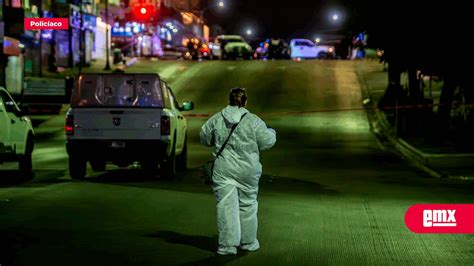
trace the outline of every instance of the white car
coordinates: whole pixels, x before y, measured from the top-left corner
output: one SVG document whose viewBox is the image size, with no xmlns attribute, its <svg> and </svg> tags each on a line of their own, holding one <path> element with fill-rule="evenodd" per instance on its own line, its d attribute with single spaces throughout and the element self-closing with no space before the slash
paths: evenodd
<svg viewBox="0 0 474 266">
<path fill-rule="evenodd" d="M 306 39 L 292 39 L 290 43 L 291 58 L 296 59 L 312 59 L 317 58 L 322 59 L 335 58 L 335 50 L 333 46 L 323 45 L 316 44 L 310 40 Z"/>
<path fill-rule="evenodd" d="M 4 162 L 19 162 L 19 169 L 22 175 L 29 176 L 32 174 L 32 154 L 34 147 L 34 130 L 30 119 L 24 115 L 10 95 L 3 87 L 0 87 L 0 165 Z"/>
<path fill-rule="evenodd" d="M 186 169 L 187 155 L 187 125 L 186 120 L 181 111 L 188 111 L 194 109 L 194 104 L 186 101 L 181 107 L 168 84 L 157 74 L 82 74 L 76 79 L 71 99 L 71 105 L 66 117 L 66 146 L 69 157 L 69 168 L 70 176 L 74 179 L 83 179 L 86 174 L 86 167 L 88 161 L 94 171 L 104 171 L 107 163 L 113 163 L 121 167 L 125 167 L 135 162 L 139 162 L 146 176 L 154 176 L 159 165 L 162 177 L 174 177 L 177 168 L 182 170 Z"/>
</svg>

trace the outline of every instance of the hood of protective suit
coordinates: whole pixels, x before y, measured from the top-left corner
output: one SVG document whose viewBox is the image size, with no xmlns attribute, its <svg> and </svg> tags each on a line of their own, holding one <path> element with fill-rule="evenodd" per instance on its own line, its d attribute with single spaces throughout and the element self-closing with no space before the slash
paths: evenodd
<svg viewBox="0 0 474 266">
<path fill-rule="evenodd" d="M 228 105 L 228 106 L 223 109 L 222 112 L 222 113 L 224 117 L 227 121 L 228 122 L 232 124 L 236 124 L 236 123 L 240 122 L 242 115 L 249 112 L 248 110 L 242 107 Z"/>
</svg>

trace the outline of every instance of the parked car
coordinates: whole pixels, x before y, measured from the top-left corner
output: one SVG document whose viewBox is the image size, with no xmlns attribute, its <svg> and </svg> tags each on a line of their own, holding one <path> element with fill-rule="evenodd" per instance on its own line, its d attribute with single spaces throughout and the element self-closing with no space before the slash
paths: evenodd
<svg viewBox="0 0 474 266">
<path fill-rule="evenodd" d="M 314 43 L 310 40 L 306 39 L 292 39 L 290 43 L 291 58 L 296 58 L 309 59 L 313 58 L 326 59 L 335 58 L 335 49 L 333 46 L 323 45 L 319 45 Z"/>
<path fill-rule="evenodd" d="M 215 58 L 219 58 L 224 60 L 231 59 L 241 58 L 248 59 L 252 59 L 253 54 L 253 50 L 251 46 L 240 36 L 236 35 L 222 35 L 217 37 L 214 43 L 210 45 L 211 51 L 211 57 Z"/>
<path fill-rule="evenodd" d="M 88 161 L 94 171 L 104 171 L 107 163 L 113 163 L 123 168 L 137 161 L 147 176 L 154 176 L 159 166 L 162 177 L 174 177 L 177 170 L 185 170 L 187 161 L 187 121 L 181 112 L 192 110 L 194 106 L 193 102 L 186 102 L 180 106 L 169 85 L 157 74 L 82 74 L 76 79 L 71 100 L 71 106 L 67 113 L 65 127 L 67 140 L 66 146 L 69 157 L 69 168 L 70 176 L 74 179 L 83 179 L 86 174 L 86 167 Z"/>
<path fill-rule="evenodd" d="M 191 55 L 186 47 L 182 46 L 174 47 L 176 46 L 166 45 L 163 49 L 163 55 L 159 57 L 159 58 L 163 60 L 172 59 L 172 60 L 179 59 L 188 59 L 192 56 Z"/>
<path fill-rule="evenodd" d="M 287 42 L 281 39 L 277 39 L 271 38 L 272 39 L 267 39 L 264 41 L 260 43 L 255 52 L 254 57 L 258 59 L 289 59 L 290 57 L 290 51 L 289 46 Z"/>
<path fill-rule="evenodd" d="M 7 162 L 19 162 L 19 169 L 22 175 L 27 177 L 32 175 L 32 154 L 34 147 L 34 130 L 30 119 L 24 115 L 10 95 L 3 87 L 0 87 L 0 164 Z"/>
<path fill-rule="evenodd" d="M 206 43 L 202 43 L 200 49 L 201 58 L 206 59 L 211 59 L 211 51 L 209 46 L 210 45 Z"/>
<path fill-rule="evenodd" d="M 210 50 L 208 44 L 197 38 L 189 38 L 187 39 L 186 40 L 186 48 L 188 49 L 189 55 L 189 59 L 195 60 L 202 59 L 210 59 L 211 55 Z"/>
</svg>

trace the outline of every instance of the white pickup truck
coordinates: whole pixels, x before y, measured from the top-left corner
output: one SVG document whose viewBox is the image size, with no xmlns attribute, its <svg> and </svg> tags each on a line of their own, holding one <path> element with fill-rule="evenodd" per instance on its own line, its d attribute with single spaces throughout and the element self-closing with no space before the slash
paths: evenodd
<svg viewBox="0 0 474 266">
<path fill-rule="evenodd" d="M 301 59 L 305 59 L 305 58 L 309 59 L 313 58 L 324 59 L 332 59 L 336 57 L 335 52 L 335 47 L 327 45 L 316 44 L 310 40 L 306 39 L 292 39 L 290 43 L 290 57 L 296 59 L 300 58 Z"/>
<path fill-rule="evenodd" d="M 24 116 L 22 112 L 18 107 L 8 92 L 2 87 L 0 87 L 0 164 L 7 162 L 19 162 L 19 169 L 22 175 L 27 177 L 32 174 L 32 154 L 34 146 L 34 133 L 31 121 L 28 117 Z"/>
<path fill-rule="evenodd" d="M 188 111 L 194 109 L 193 102 L 186 102 L 181 106 L 168 85 L 158 74 L 82 74 L 75 79 L 70 108 L 67 113 L 65 127 L 67 139 L 66 146 L 69 157 L 69 168 L 70 176 L 74 179 L 83 179 L 86 174 L 86 166 L 88 161 L 94 171 L 104 171 L 107 163 L 113 163 L 121 167 L 125 167 L 135 162 L 139 162 L 146 176 L 154 176 L 159 165 L 160 176 L 169 178 L 174 176 L 177 169 L 186 169 L 187 155 L 187 127 L 186 120 L 181 111 Z"/>
</svg>

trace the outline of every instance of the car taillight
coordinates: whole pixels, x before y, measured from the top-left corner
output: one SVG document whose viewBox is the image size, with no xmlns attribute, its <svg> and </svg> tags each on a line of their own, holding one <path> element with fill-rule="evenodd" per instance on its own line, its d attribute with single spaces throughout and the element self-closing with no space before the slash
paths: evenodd
<svg viewBox="0 0 474 266">
<path fill-rule="evenodd" d="M 161 121 L 161 134 L 164 135 L 170 135 L 170 129 L 171 127 L 170 122 L 170 118 L 167 116 L 162 116 Z"/>
<path fill-rule="evenodd" d="M 65 128 L 66 135 L 73 135 L 74 133 L 74 117 L 69 115 L 65 117 L 67 118 L 66 119 Z"/>
</svg>

